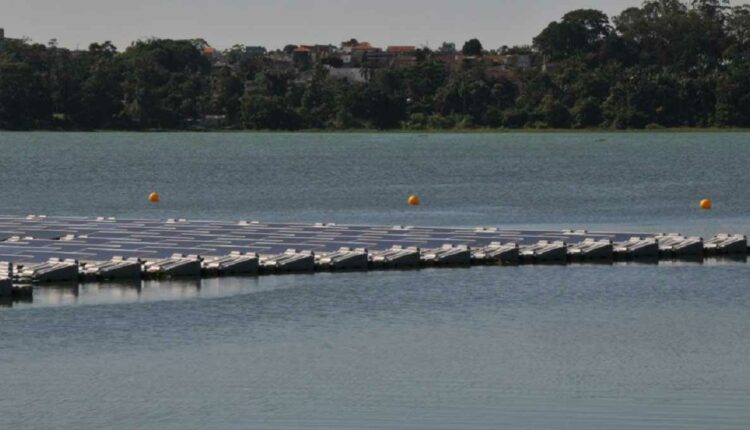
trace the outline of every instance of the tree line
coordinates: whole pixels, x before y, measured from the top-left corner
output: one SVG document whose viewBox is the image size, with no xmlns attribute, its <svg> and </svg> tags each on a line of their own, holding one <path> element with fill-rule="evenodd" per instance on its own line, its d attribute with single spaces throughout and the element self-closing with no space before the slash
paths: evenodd
<svg viewBox="0 0 750 430">
<path fill-rule="evenodd" d="M 453 65 L 426 48 L 418 51 L 413 65 L 370 69 L 366 83 L 331 78 L 330 63 L 323 61 L 295 69 L 279 68 L 266 56 L 247 56 L 240 45 L 225 51 L 219 68 L 203 53 L 204 41 L 156 39 L 136 41 L 120 53 L 110 42 L 92 44 L 86 51 L 70 51 L 52 42 L 46 45 L 7 39 L 0 42 L 0 129 L 121 129 L 134 130 L 206 128 L 206 118 L 220 118 L 219 128 L 273 130 L 328 129 L 581 128 L 750 127 L 750 5 L 733 6 L 726 0 L 650 0 L 610 18 L 601 11 L 589 9 L 571 11 L 542 30 L 528 47 L 508 48 L 505 52 L 527 52 L 537 59 L 533 67 L 512 67 L 505 75 L 489 73 L 494 66 L 481 57 L 490 55 L 475 38 L 464 45 L 465 58 Z"/>
</svg>

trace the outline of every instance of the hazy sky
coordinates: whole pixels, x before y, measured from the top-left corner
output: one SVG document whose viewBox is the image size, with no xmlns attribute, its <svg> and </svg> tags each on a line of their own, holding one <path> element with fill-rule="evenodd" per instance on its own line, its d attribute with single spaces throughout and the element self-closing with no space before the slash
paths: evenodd
<svg viewBox="0 0 750 430">
<path fill-rule="evenodd" d="M 578 8 L 597 8 L 613 16 L 628 6 L 640 5 L 640 0 L 343 0 L 182 0 L 0 0 L 0 27 L 4 27 L 8 37 L 28 37 L 37 42 L 45 42 L 55 37 L 61 46 L 86 48 L 93 41 L 112 40 L 121 50 L 135 39 L 150 37 L 191 38 L 202 37 L 215 47 L 223 49 L 237 43 L 277 48 L 287 44 L 338 43 L 352 37 L 379 45 L 398 44 L 438 46 L 444 40 L 460 43 L 472 37 L 478 37 L 486 48 L 495 48 L 505 44 L 527 44 L 548 23 L 570 10 Z"/>
</svg>

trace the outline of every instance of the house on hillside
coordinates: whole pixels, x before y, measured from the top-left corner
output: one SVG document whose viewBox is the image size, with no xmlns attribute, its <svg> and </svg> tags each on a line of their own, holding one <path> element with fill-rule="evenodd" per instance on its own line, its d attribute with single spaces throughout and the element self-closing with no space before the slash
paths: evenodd
<svg viewBox="0 0 750 430">
<path fill-rule="evenodd" d="M 453 67 L 459 65 L 463 62 L 464 58 L 463 54 L 459 52 L 454 52 L 450 53 L 433 53 L 432 59 L 439 61 L 443 63 L 449 67 Z"/>
<path fill-rule="evenodd" d="M 368 80 L 368 73 L 366 69 L 362 68 L 337 68 L 327 65 L 323 65 L 324 70 L 325 68 L 327 80 L 328 79 L 352 83 L 366 83 Z M 293 81 L 296 84 L 303 85 L 308 84 L 313 81 L 316 71 L 312 70 L 306 70 L 298 73 Z"/>
<path fill-rule="evenodd" d="M 368 42 L 362 42 L 354 44 L 345 44 L 342 48 L 342 52 L 350 54 L 356 52 L 364 52 L 369 50 L 376 49 Z"/>
<path fill-rule="evenodd" d="M 391 67 L 398 68 L 402 68 L 415 66 L 418 62 L 416 56 L 398 56 L 393 58 L 391 62 Z"/>
<path fill-rule="evenodd" d="M 363 65 L 368 57 L 371 63 L 379 63 L 382 59 L 382 55 L 379 54 L 383 52 L 381 48 L 373 47 L 369 42 L 364 42 L 351 46 L 345 47 L 344 52 L 345 54 L 349 50 L 349 57 L 343 58 L 345 66 L 352 67 L 359 67 Z"/>
<path fill-rule="evenodd" d="M 3 44 L 7 42 L 18 41 L 22 41 L 22 39 L 17 39 L 9 38 L 5 37 L 5 33 L 4 28 L 0 28 L 0 46 L 1 48 Z"/>
<path fill-rule="evenodd" d="M 202 47 L 201 53 L 202 51 L 203 56 L 207 58 L 211 64 L 212 68 L 225 68 L 229 67 L 225 57 L 222 52 L 210 46 Z"/>
<path fill-rule="evenodd" d="M 359 64 L 364 67 L 373 69 L 374 68 L 382 68 L 389 67 L 393 58 L 392 55 L 379 49 L 365 51 Z"/>
<path fill-rule="evenodd" d="M 270 68 L 277 71 L 292 72 L 295 68 L 292 55 L 284 53 L 283 51 L 273 51 L 266 55 L 266 62 Z"/>
<path fill-rule="evenodd" d="M 360 68 L 334 68 L 325 66 L 328 72 L 328 77 L 331 79 L 347 82 L 356 83 L 364 83 L 368 81 L 366 73 L 364 69 Z"/>
<path fill-rule="evenodd" d="M 337 51 L 336 47 L 329 45 L 322 45 L 317 44 L 313 45 L 299 45 L 299 48 L 303 48 L 308 50 L 310 56 L 313 62 L 319 62 L 324 59 L 333 56 Z"/>
<path fill-rule="evenodd" d="M 386 50 L 387 54 L 391 57 L 390 66 L 395 68 L 408 67 L 415 65 L 417 62 L 417 50 L 415 46 L 388 46 Z"/>
<path fill-rule="evenodd" d="M 387 46 L 386 52 L 390 54 L 395 56 L 406 55 L 416 55 L 416 46 Z"/>
<path fill-rule="evenodd" d="M 534 58 L 532 55 L 524 54 L 513 54 L 509 55 L 504 55 L 504 64 L 511 68 L 522 69 L 526 69 L 530 68 L 534 66 Z"/>
<path fill-rule="evenodd" d="M 296 68 L 305 70 L 309 69 L 312 65 L 313 59 L 312 51 L 308 48 L 303 46 L 299 46 L 292 51 L 292 57 L 293 63 Z"/>
</svg>

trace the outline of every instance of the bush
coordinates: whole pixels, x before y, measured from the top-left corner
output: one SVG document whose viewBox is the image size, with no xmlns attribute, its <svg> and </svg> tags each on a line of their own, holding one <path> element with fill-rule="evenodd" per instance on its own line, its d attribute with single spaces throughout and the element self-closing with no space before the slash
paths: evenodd
<svg viewBox="0 0 750 430">
<path fill-rule="evenodd" d="M 600 104 L 594 98 L 589 98 L 578 101 L 572 110 L 573 124 L 576 128 L 581 128 L 594 127 L 600 125 L 603 120 L 602 110 Z"/>
<path fill-rule="evenodd" d="M 556 128 L 570 128 L 572 119 L 570 112 L 567 107 L 560 102 L 548 95 L 544 97 L 540 105 L 539 113 L 544 121 L 549 127 Z"/>
<path fill-rule="evenodd" d="M 429 117 L 428 124 L 430 129 L 451 129 L 455 127 L 455 121 L 451 118 L 446 117 L 439 114 L 434 114 Z"/>
<path fill-rule="evenodd" d="M 528 120 L 528 114 L 526 111 L 518 109 L 507 109 L 502 114 L 502 126 L 509 128 L 521 128 L 525 126 Z"/>
<path fill-rule="evenodd" d="M 474 128 L 474 120 L 472 116 L 468 115 L 457 115 L 454 120 L 455 124 L 455 128 L 460 129 L 467 129 Z"/>
<path fill-rule="evenodd" d="M 417 130 L 423 130 L 429 127 L 429 119 L 426 114 L 420 113 L 415 113 L 411 114 L 407 122 L 404 123 L 404 128 L 408 129 Z"/>
</svg>

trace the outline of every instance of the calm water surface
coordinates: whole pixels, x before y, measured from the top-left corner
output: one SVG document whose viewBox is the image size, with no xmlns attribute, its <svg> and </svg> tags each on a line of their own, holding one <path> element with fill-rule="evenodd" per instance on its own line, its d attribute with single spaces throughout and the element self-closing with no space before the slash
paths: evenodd
<svg viewBox="0 0 750 430">
<path fill-rule="evenodd" d="M 750 266 L 742 262 L 687 264 L 494 268 L 331 274 L 115 285 L 99 284 L 38 289 L 32 303 L 6 303 L 0 310 L 0 428 L 143 429 L 299 429 L 303 428 L 494 429 L 747 429 L 750 423 Z M 460 135 L 372 134 L 116 134 L 0 133 L 0 213 L 213 219 L 475 226 L 536 227 L 671 231 L 708 235 L 721 231 L 750 233 L 749 134 L 480 134 Z M 406 195 L 419 192 L 425 204 L 417 210 L 405 207 Z M 714 198 L 716 210 L 704 213 L 694 208 L 702 197 Z M 154 189 L 162 193 L 162 204 L 148 206 L 145 196 Z"/>
</svg>

